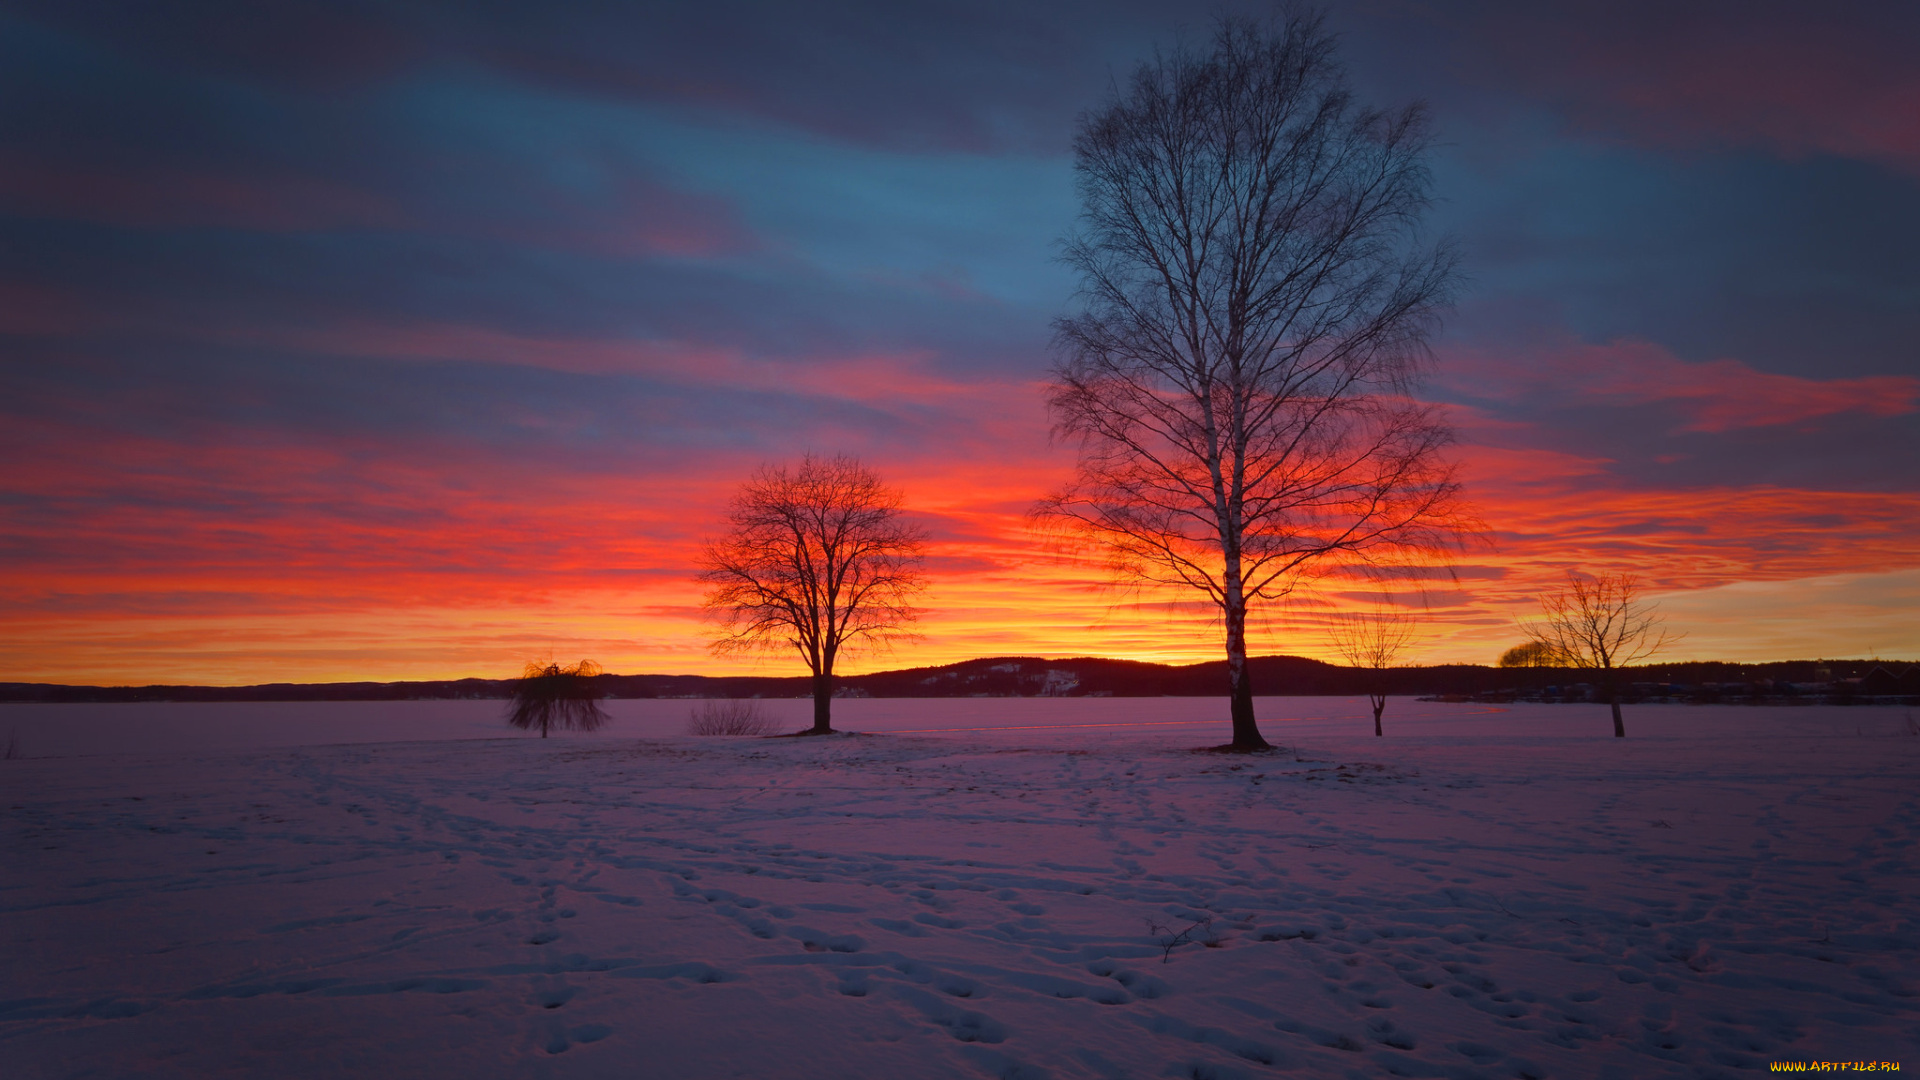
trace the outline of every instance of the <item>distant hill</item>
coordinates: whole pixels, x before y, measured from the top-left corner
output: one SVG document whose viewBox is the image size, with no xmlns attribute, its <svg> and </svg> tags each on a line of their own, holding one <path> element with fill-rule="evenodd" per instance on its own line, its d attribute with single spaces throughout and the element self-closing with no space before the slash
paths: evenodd
<svg viewBox="0 0 1920 1080">
<path fill-rule="evenodd" d="M 936 666 L 841 677 L 836 683 L 841 696 L 902 698 L 942 697 L 1226 696 L 1225 660 L 1180 666 L 1098 658 L 994 657 Z M 1660 664 L 1630 669 L 1623 680 L 1643 686 L 1638 696 L 1665 696 L 1691 700 L 1802 694 L 1849 698 L 1856 694 L 1920 695 L 1920 667 L 1905 663 L 1818 660 L 1746 665 L 1710 662 Z M 279 683 L 231 687 L 185 686 L 102 687 L 0 682 L 0 701 L 17 703 L 126 702 L 364 701 L 501 699 L 510 695 L 514 679 L 470 679 L 413 682 Z M 1385 690 L 1395 695 L 1538 696 L 1544 689 L 1581 683 L 1589 674 L 1559 669 L 1500 669 L 1473 664 L 1397 668 L 1386 673 Z M 806 697 L 810 686 L 806 676 L 603 675 L 595 678 L 608 698 Z M 1298 656 L 1250 657 L 1249 666 L 1256 694 L 1282 696 L 1351 696 L 1367 692 L 1370 674 Z"/>
</svg>

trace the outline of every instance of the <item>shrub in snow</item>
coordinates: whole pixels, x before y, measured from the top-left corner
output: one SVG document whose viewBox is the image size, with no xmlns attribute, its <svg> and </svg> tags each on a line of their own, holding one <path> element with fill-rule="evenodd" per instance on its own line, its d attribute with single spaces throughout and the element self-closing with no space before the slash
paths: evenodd
<svg viewBox="0 0 1920 1080">
<path fill-rule="evenodd" d="M 539 730 L 543 739 L 552 727 L 592 732 L 602 726 L 609 717 L 598 705 L 599 692 L 591 681 L 602 670 L 592 661 L 584 660 L 570 668 L 552 662 L 527 664 L 523 678 L 516 683 L 507 718 L 509 724 L 523 730 Z"/>
<path fill-rule="evenodd" d="M 776 729 L 775 721 L 760 710 L 758 701 L 749 699 L 706 700 L 690 711 L 687 731 L 695 736 L 764 736 L 773 734 Z"/>
</svg>

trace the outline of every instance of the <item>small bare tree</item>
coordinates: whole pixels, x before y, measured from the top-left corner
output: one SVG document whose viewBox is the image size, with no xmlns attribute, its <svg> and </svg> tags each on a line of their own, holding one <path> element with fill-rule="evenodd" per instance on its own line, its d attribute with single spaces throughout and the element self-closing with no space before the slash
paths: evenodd
<svg viewBox="0 0 1920 1080">
<path fill-rule="evenodd" d="M 832 734 L 830 715 L 834 666 L 843 655 L 860 648 L 884 648 L 905 635 L 920 612 L 909 603 L 922 588 L 924 532 L 902 517 L 900 493 L 883 485 L 876 474 L 850 457 L 819 458 L 808 454 L 797 468 L 765 466 L 738 492 L 728 513 L 726 536 L 705 545 L 701 579 L 711 587 L 704 604 L 723 624 L 712 649 L 720 653 L 797 649 L 811 670 L 814 707 L 812 734 Z"/>
<path fill-rule="evenodd" d="M 1639 579 L 1626 573 L 1584 576 L 1569 572 L 1564 587 L 1541 598 L 1543 618 L 1526 628 L 1534 645 L 1562 665 L 1595 671 L 1611 709 L 1615 737 L 1626 737 L 1619 701 L 1618 669 L 1648 659 L 1679 639 L 1663 630 L 1654 606 L 1641 600 Z"/>
<path fill-rule="evenodd" d="M 1284 597 L 1316 568 L 1444 550 L 1468 524 L 1454 470 L 1441 453 L 1451 436 L 1438 414 L 1408 397 L 1427 355 L 1426 341 L 1458 280 L 1451 248 L 1422 241 L 1417 224 L 1429 201 L 1428 126 L 1420 106 L 1382 112 L 1356 105 L 1321 16 L 1297 11 L 1275 25 L 1224 17 L 1204 51 L 1181 46 L 1142 65 L 1115 100 L 1084 118 L 1074 146 L 1082 228 L 1066 242 L 1064 260 L 1079 273 L 1083 311 L 1056 323 L 1058 352 L 1049 399 L 1057 435 L 1080 443 L 1077 477 L 1034 512 L 1105 549 L 1122 579 L 1198 590 L 1217 605 L 1224 627 L 1234 751 L 1267 747 L 1254 719 L 1245 627 L 1250 603 Z"/>
<path fill-rule="evenodd" d="M 551 728 L 592 731 L 604 725 L 608 717 L 598 704 L 600 694 L 590 680 L 601 673 L 601 667 L 590 659 L 569 667 L 551 661 L 528 663 L 523 677 L 516 682 L 507 717 L 508 724 L 523 730 L 539 730 L 541 737 L 546 739 Z"/>
<path fill-rule="evenodd" d="M 1337 619 L 1328 630 L 1336 652 L 1353 668 L 1365 673 L 1377 737 L 1383 735 L 1381 718 L 1386 704 L 1386 672 L 1392 668 L 1416 637 L 1413 615 L 1404 609 L 1380 608 L 1370 612 L 1348 613 Z"/>
</svg>

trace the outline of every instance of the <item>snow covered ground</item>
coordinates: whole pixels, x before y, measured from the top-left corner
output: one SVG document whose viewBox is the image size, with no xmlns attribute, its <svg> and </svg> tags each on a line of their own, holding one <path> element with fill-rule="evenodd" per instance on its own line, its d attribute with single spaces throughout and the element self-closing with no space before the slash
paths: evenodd
<svg viewBox="0 0 1920 1080">
<path fill-rule="evenodd" d="M 1899 709 L 1630 707 L 1627 741 L 1611 740 L 1605 707 L 1390 704 L 1383 740 L 1351 699 L 1263 699 L 1259 711 L 1287 753 L 1240 758 L 1192 752 L 1223 737 L 1222 702 L 1184 699 L 844 701 L 840 725 L 883 735 L 803 740 L 696 739 L 679 734 L 687 703 L 616 701 L 611 729 L 593 737 L 497 737 L 500 702 L 221 706 L 0 706 L 0 744 L 11 729 L 31 758 L 0 762 L 0 1072 L 8 1076 L 1210 1077 L 1321 1076 L 1643 1077 L 1736 1075 L 1776 1061 L 1920 1061 L 1920 745 Z"/>
</svg>

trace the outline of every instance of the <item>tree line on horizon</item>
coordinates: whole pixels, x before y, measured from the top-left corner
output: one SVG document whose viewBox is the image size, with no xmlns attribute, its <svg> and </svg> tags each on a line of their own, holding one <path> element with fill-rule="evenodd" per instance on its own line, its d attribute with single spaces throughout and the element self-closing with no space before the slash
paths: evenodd
<svg viewBox="0 0 1920 1080">
<path fill-rule="evenodd" d="M 1225 659 L 1183 664 L 1082 657 L 1001 656 L 835 677 L 836 697 L 1220 696 Z M 1920 662 L 1870 657 L 1741 663 L 1718 661 L 1658 661 L 1621 669 L 1628 701 L 1651 694 L 1695 700 L 1800 699 L 1842 704 L 1892 698 L 1920 706 Z M 378 702 L 512 699 L 522 678 L 469 678 L 389 682 L 276 683 L 224 686 L 162 684 L 109 686 L 0 682 L 0 703 L 39 704 L 177 702 Z M 1587 672 L 1569 668 L 1405 663 L 1385 672 L 1386 690 L 1393 695 L 1463 696 L 1475 700 L 1530 700 L 1552 688 L 1579 689 Z M 594 700 L 811 698 L 809 675 L 684 675 L 602 673 L 586 678 Z M 1268 696 L 1361 696 L 1370 672 L 1301 655 L 1249 656 L 1255 684 Z"/>
</svg>

